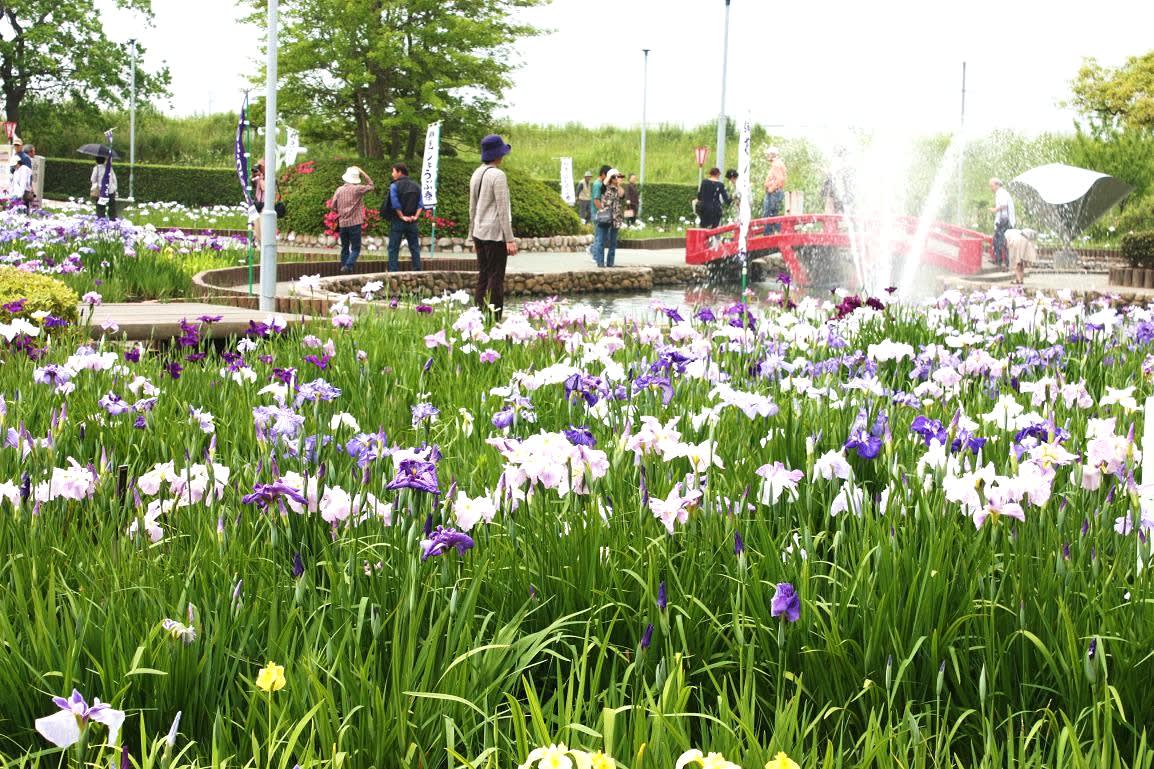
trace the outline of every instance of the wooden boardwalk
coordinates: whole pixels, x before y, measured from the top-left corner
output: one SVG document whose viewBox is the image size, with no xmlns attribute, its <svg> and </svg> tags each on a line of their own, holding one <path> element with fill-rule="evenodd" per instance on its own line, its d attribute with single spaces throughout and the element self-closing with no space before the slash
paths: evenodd
<svg viewBox="0 0 1154 769">
<path fill-rule="evenodd" d="M 194 324 L 200 316 L 221 317 L 219 321 L 208 324 L 198 324 L 202 338 L 223 338 L 242 335 L 250 328 L 250 321 L 263 322 L 270 314 L 259 310 L 204 303 L 187 302 L 159 303 L 106 303 L 91 310 L 86 305 L 79 308 L 82 321 L 91 311 L 91 316 L 88 320 L 90 333 L 93 338 L 105 337 L 132 340 L 165 340 L 181 336 L 180 321 L 185 320 Z M 281 313 L 280 317 L 290 324 L 310 319 Z M 104 324 L 114 321 L 118 327 L 105 329 Z"/>
</svg>

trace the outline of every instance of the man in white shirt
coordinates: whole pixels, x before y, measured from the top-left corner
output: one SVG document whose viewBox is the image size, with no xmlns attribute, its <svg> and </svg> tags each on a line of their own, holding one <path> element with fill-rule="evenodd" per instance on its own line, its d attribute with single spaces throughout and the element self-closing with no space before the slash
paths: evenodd
<svg viewBox="0 0 1154 769">
<path fill-rule="evenodd" d="M 1005 232 L 1016 225 L 1016 219 L 1013 200 L 999 178 L 990 178 L 989 183 L 990 188 L 994 195 L 994 206 L 989 209 L 994 215 L 993 254 L 993 261 L 997 267 L 1009 268 L 1009 256 Z"/>
</svg>

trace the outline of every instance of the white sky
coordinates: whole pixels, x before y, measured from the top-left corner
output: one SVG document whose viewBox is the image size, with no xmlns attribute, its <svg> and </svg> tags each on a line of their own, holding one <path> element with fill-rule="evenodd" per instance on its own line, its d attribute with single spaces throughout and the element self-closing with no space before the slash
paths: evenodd
<svg viewBox="0 0 1154 769">
<path fill-rule="evenodd" d="M 1084 55 L 1113 66 L 1153 48 L 1154 2 L 1143 0 L 959 0 L 731 0 L 727 113 L 738 120 L 749 111 L 755 121 L 792 135 L 849 128 L 888 128 L 920 133 L 954 130 L 959 122 L 962 61 L 967 63 L 966 124 L 975 134 L 1001 126 L 1028 132 L 1071 129 L 1072 113 L 1059 108 Z M 553 32 L 518 44 L 517 52 L 524 66 L 515 73 L 504 116 L 518 122 L 636 125 L 642 120 L 642 47 L 650 47 L 647 122 L 692 125 L 715 122 L 719 110 L 724 8 L 723 0 L 554 0 L 549 6 L 519 12 L 524 20 Z M 146 64 L 168 63 L 172 77 L 171 107 L 178 115 L 237 109 L 247 75 L 258 70 L 260 30 L 240 23 L 236 0 L 153 0 L 155 26 L 143 29 L 128 13 L 108 12 L 106 25 L 114 39 L 139 38 L 149 49 Z"/>
</svg>

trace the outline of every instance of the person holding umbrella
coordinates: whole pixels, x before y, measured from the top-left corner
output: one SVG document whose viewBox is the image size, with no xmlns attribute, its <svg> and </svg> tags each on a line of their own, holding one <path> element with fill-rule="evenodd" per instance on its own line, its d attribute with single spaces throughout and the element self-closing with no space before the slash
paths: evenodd
<svg viewBox="0 0 1154 769">
<path fill-rule="evenodd" d="M 90 196 L 96 200 L 96 218 L 117 220 L 117 180 L 115 172 L 112 168 L 112 159 L 97 155 L 90 179 Z"/>
<path fill-rule="evenodd" d="M 95 163 L 90 176 L 90 197 L 96 201 L 96 217 L 101 218 L 117 219 L 117 204 L 116 200 L 117 184 L 116 176 L 112 166 L 112 160 L 120 156 L 109 145 L 93 144 L 82 145 L 76 152 L 94 156 Z M 111 130 L 105 134 L 111 143 L 112 134 Z"/>
</svg>

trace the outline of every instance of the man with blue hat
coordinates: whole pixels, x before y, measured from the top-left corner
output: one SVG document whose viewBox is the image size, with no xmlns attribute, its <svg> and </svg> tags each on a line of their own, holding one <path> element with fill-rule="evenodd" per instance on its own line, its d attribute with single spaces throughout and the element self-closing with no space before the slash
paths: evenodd
<svg viewBox="0 0 1154 769">
<path fill-rule="evenodd" d="M 508 183 L 506 175 L 499 167 L 504 158 L 512 149 L 499 135 L 492 134 L 481 140 L 481 164 L 472 175 L 469 188 L 469 222 L 468 237 L 473 240 L 478 264 L 478 274 L 475 293 L 475 303 L 483 310 L 491 306 L 496 318 L 500 319 L 503 308 L 504 280 L 508 256 L 517 254 L 517 244 L 513 234 Z"/>
</svg>

